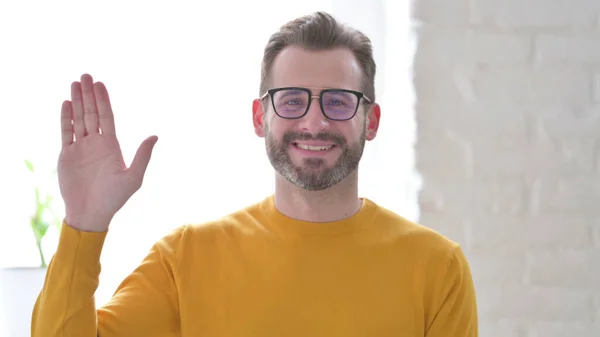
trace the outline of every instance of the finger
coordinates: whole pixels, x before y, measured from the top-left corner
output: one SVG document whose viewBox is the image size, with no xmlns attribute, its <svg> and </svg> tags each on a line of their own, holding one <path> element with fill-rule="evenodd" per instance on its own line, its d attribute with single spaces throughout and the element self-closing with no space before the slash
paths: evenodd
<svg viewBox="0 0 600 337">
<path fill-rule="evenodd" d="M 83 74 L 81 77 L 81 88 L 83 104 L 83 113 L 85 129 L 87 134 L 93 134 L 99 132 L 98 127 L 98 111 L 93 91 L 93 78 L 88 74 Z"/>
<path fill-rule="evenodd" d="M 71 101 L 72 113 L 73 127 L 76 141 L 82 138 L 85 136 L 85 129 L 83 113 L 83 106 L 81 88 L 81 84 L 78 82 L 73 82 L 71 86 Z"/>
<path fill-rule="evenodd" d="M 151 157 L 152 151 L 158 139 L 159 138 L 155 136 L 151 136 L 144 140 L 136 152 L 135 156 L 129 169 L 129 171 L 132 176 L 132 180 L 141 183 Z"/>
<path fill-rule="evenodd" d="M 63 147 L 73 144 L 73 128 L 72 119 L 73 121 L 71 102 L 69 101 L 64 101 L 62 105 L 61 112 L 61 135 L 62 143 Z"/>
<path fill-rule="evenodd" d="M 94 84 L 93 89 L 97 104 L 98 112 L 99 127 L 100 127 L 102 134 L 116 135 L 115 125 L 114 120 L 114 116 L 111 105 L 109 97 L 107 90 L 105 86 L 102 82 L 98 82 Z"/>
</svg>

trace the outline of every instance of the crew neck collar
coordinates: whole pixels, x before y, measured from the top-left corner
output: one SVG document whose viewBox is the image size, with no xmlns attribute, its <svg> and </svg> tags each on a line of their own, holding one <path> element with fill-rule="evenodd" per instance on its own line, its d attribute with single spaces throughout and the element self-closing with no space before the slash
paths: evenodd
<svg viewBox="0 0 600 337">
<path fill-rule="evenodd" d="M 279 234 L 286 236 L 330 236 L 352 232 L 369 223 L 375 214 L 377 207 L 375 203 L 366 198 L 359 198 L 362 202 L 359 211 L 348 217 L 337 221 L 323 222 L 312 222 L 295 219 L 286 215 L 279 211 L 275 205 L 273 194 L 263 200 L 260 204 L 261 211 L 266 217 L 268 224 L 271 229 Z"/>
</svg>

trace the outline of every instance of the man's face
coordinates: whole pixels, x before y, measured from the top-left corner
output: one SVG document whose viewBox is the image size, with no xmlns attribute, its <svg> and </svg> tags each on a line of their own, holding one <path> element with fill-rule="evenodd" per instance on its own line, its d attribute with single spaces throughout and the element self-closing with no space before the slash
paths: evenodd
<svg viewBox="0 0 600 337">
<path fill-rule="evenodd" d="M 273 109 L 272 98 L 267 96 L 264 100 L 254 102 L 254 122 L 257 135 L 264 137 L 269 160 L 278 173 L 292 183 L 307 190 L 322 190 L 337 184 L 356 170 L 361 158 L 366 140 L 375 138 L 379 117 L 379 107 L 375 105 L 371 106 L 369 113 L 365 115 L 366 106 L 362 100 L 355 116 L 349 120 L 337 121 L 329 119 L 323 114 L 318 98 L 312 99 L 308 112 L 302 117 L 297 119 L 285 119 L 278 116 Z M 347 49 L 337 49 L 325 51 L 308 51 L 296 46 L 292 46 L 283 50 L 275 60 L 271 71 L 270 88 L 297 87 L 309 89 L 313 96 L 318 96 L 323 89 L 345 89 L 361 91 L 361 72 L 360 67 L 351 51 Z M 300 100 L 285 101 L 297 104 Z M 277 112 L 281 113 L 282 108 L 278 107 Z"/>
</svg>

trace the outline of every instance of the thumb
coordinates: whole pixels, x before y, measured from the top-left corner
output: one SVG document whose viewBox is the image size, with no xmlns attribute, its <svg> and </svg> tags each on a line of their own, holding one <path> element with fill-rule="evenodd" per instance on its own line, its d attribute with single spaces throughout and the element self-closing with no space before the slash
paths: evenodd
<svg viewBox="0 0 600 337">
<path fill-rule="evenodd" d="M 151 157 L 152 151 L 158 139 L 158 136 L 150 136 L 144 140 L 136 152 L 136 153 L 129 169 L 130 173 L 136 181 L 141 181 L 145 173 L 149 162 Z"/>
</svg>

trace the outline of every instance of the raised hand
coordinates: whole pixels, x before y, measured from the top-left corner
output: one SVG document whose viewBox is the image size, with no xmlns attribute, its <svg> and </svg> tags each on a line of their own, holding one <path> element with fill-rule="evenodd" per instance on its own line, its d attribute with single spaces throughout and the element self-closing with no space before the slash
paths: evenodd
<svg viewBox="0 0 600 337">
<path fill-rule="evenodd" d="M 103 83 L 99 82 L 94 83 L 91 75 L 83 74 L 80 82 L 73 82 L 71 86 L 71 100 L 63 102 L 61 114 L 62 148 L 58 162 L 59 187 L 64 201 L 66 214 L 65 221 L 68 225 L 83 231 L 106 231 L 111 220 L 116 213 L 142 185 L 143 178 L 150 159 L 153 148 L 158 138 L 154 136 L 149 137 L 142 142 L 129 168 L 125 164 L 116 134 L 114 119 L 108 93 Z"/>
</svg>

